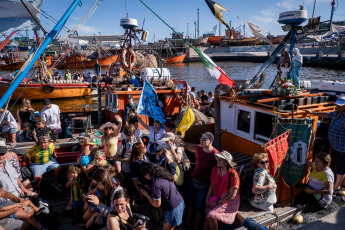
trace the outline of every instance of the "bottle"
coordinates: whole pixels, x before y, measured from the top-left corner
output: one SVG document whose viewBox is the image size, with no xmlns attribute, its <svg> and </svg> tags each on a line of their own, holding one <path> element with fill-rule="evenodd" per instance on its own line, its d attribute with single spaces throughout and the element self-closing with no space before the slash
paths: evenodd
<svg viewBox="0 0 345 230">
<path fill-rule="evenodd" d="M 138 79 L 133 75 L 130 77 L 130 83 L 134 85 L 134 87 L 139 87 L 141 85 Z"/>
</svg>

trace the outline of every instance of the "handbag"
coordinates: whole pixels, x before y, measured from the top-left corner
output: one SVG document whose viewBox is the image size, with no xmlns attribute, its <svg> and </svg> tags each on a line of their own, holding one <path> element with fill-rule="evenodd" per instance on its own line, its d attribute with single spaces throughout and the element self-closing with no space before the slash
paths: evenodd
<svg viewBox="0 0 345 230">
<path fill-rule="evenodd" d="M 228 174 L 230 179 L 230 175 L 228 171 L 227 174 L 224 175 L 222 182 L 220 186 L 220 188 L 217 195 L 213 195 L 209 197 L 209 204 L 214 203 L 212 202 L 217 202 L 219 199 L 221 194 L 220 194 L 224 183 L 226 179 L 226 175 Z"/>
</svg>

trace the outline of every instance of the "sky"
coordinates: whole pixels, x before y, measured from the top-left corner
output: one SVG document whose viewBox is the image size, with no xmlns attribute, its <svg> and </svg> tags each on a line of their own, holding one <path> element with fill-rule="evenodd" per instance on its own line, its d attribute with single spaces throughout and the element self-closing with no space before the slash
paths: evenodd
<svg viewBox="0 0 345 230">
<path fill-rule="evenodd" d="M 142 28 L 144 19 L 145 18 L 144 30 L 149 32 L 148 42 L 156 41 L 171 36 L 171 30 L 153 14 L 147 10 L 145 15 L 145 6 L 138 0 L 102 0 L 99 6 L 89 19 L 78 29 L 78 33 L 82 35 L 98 35 L 123 34 L 124 30 L 120 25 L 120 19 L 126 17 L 127 12 L 129 18 L 134 18 L 138 20 L 139 28 Z M 308 17 L 312 16 L 314 0 L 215 0 L 221 5 L 230 11 L 223 11 L 224 20 L 231 23 L 232 27 L 241 29 L 243 34 L 243 25 L 247 20 L 259 26 L 274 35 L 282 35 L 286 33 L 282 31 L 280 24 L 277 21 L 280 12 L 299 9 L 299 5 L 304 5 L 304 9 L 308 10 Z M 188 26 L 190 36 L 195 37 L 195 29 L 194 22 L 197 21 L 197 8 L 199 8 L 200 26 L 200 37 L 204 33 L 213 31 L 213 27 L 217 25 L 217 36 L 219 33 L 218 28 L 219 24 L 209 9 L 204 0 L 142 0 L 143 2 L 148 3 L 149 7 L 172 27 L 186 35 Z M 45 0 L 40 8 L 54 18 L 59 19 L 74 0 Z M 82 0 L 82 7 L 78 6 L 69 19 L 66 24 L 69 29 L 73 28 L 84 16 L 89 10 L 96 0 Z M 321 16 L 321 21 L 329 20 L 330 16 L 332 0 L 316 0 L 316 4 L 314 16 Z M 336 10 L 334 16 L 334 21 L 340 21 L 345 20 L 345 0 L 337 0 Z M 52 22 L 41 16 L 41 23 L 46 30 L 50 31 L 54 25 Z M 249 37 L 253 36 L 246 23 L 245 34 Z M 221 36 L 225 35 L 225 26 L 221 25 Z M 67 33 L 62 30 L 61 35 Z"/>
</svg>

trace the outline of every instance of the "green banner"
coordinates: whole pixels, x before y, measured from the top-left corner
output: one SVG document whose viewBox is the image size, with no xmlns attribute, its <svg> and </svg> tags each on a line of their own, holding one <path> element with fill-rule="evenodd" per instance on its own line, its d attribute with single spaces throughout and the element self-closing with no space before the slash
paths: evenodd
<svg viewBox="0 0 345 230">
<path fill-rule="evenodd" d="M 285 132 L 290 129 L 289 148 L 285 160 L 282 172 L 283 178 L 286 184 L 290 186 L 293 186 L 299 181 L 303 178 L 303 174 L 308 150 L 309 139 L 313 121 L 312 119 L 305 119 L 299 118 L 295 119 L 285 118 L 279 118 L 278 121 L 277 136 Z"/>
</svg>

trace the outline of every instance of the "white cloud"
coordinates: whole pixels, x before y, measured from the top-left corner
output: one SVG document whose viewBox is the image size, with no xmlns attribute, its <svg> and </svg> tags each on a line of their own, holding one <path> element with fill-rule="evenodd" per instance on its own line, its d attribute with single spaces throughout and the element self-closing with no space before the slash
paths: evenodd
<svg viewBox="0 0 345 230">
<path fill-rule="evenodd" d="M 78 34 L 89 35 L 93 35 L 91 34 L 97 33 L 102 30 L 99 28 L 98 28 L 91 26 L 81 25 L 77 30 Z M 73 24 L 75 25 L 70 25 L 69 29 L 70 27 L 71 29 L 75 27 L 77 25 Z"/>
</svg>

